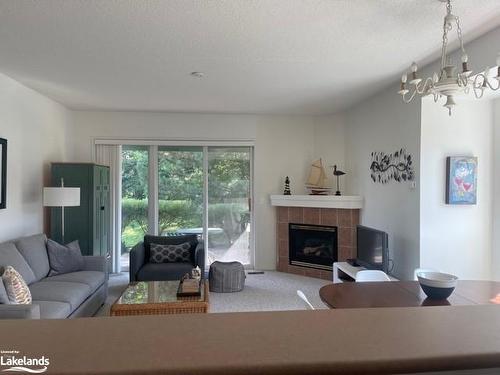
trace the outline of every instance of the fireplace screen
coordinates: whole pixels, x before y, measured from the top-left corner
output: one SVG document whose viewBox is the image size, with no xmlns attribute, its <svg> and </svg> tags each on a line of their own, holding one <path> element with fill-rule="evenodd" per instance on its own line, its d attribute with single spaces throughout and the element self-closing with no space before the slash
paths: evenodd
<svg viewBox="0 0 500 375">
<path fill-rule="evenodd" d="M 315 225 L 295 224 L 289 223 L 289 256 L 290 264 L 293 265 L 313 268 L 327 270 L 332 270 L 333 262 L 337 261 L 338 252 L 337 245 L 337 227 Z"/>
</svg>

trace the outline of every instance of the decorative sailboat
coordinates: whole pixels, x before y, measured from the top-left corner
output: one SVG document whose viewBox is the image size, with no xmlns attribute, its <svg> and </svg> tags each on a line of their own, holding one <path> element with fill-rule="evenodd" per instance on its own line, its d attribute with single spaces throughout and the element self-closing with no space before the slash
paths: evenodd
<svg viewBox="0 0 500 375">
<path fill-rule="evenodd" d="M 308 190 L 310 195 L 328 195 L 332 188 L 328 184 L 328 179 L 324 167 L 322 163 L 322 159 L 318 159 L 312 163 L 308 179 L 305 185 Z"/>
</svg>

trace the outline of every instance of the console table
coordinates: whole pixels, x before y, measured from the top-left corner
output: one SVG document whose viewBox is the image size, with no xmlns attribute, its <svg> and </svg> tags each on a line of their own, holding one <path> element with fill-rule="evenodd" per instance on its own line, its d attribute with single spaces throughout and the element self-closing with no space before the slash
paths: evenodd
<svg viewBox="0 0 500 375">
<path fill-rule="evenodd" d="M 459 280 L 456 288 L 452 295 L 446 300 L 433 300 L 427 298 L 417 281 L 371 282 L 331 284 L 322 287 L 319 292 L 322 301 L 331 308 L 362 308 L 385 307 L 409 307 L 432 306 L 454 306 L 500 304 L 500 282 L 488 281 L 477 281 Z"/>
<path fill-rule="evenodd" d="M 357 272 L 366 269 L 363 267 L 359 267 L 353 266 L 346 262 L 334 262 L 333 265 L 333 283 L 342 283 L 347 281 L 350 282 L 355 281 L 356 276 Z M 393 281 L 397 281 L 397 279 L 390 275 L 387 276 Z"/>
</svg>

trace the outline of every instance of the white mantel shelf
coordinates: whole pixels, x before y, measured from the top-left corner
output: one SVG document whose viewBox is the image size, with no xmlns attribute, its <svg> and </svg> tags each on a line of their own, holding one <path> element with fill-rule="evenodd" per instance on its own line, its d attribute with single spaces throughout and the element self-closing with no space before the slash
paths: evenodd
<svg viewBox="0 0 500 375">
<path fill-rule="evenodd" d="M 361 209 L 363 206 L 363 197 L 359 196 L 345 196 L 323 195 L 271 195 L 270 197 L 272 206 L 301 207 L 324 208 L 356 209 Z"/>
</svg>

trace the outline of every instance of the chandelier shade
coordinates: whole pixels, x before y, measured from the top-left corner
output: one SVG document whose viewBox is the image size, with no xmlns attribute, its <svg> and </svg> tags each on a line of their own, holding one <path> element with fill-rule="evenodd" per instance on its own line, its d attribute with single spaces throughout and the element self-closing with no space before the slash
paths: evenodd
<svg viewBox="0 0 500 375">
<path fill-rule="evenodd" d="M 441 97 L 446 97 L 446 102 L 443 106 L 448 109 L 450 117 L 454 107 L 456 106 L 455 99 L 457 95 L 462 93 L 467 94 L 472 90 L 476 98 L 482 98 L 487 89 L 495 91 L 500 88 L 500 54 L 497 55 L 496 64 L 496 76 L 490 78 L 490 68 L 486 67 L 484 71 L 476 74 L 469 68 L 469 57 L 465 50 L 460 23 L 460 20 L 458 16 L 453 15 L 452 10 L 451 0 L 438 0 L 446 3 L 446 13 L 443 23 L 443 29 L 440 71 L 432 73 L 432 77 L 422 78 L 418 77 L 418 66 L 414 61 L 410 67 L 410 72 L 403 73 L 400 83 L 400 88 L 398 93 L 402 98 L 404 103 L 409 103 L 417 97 L 432 95 L 436 103 Z M 457 64 L 454 63 L 448 51 L 448 34 L 454 29 L 456 29 L 461 51 L 461 62 Z"/>
</svg>

